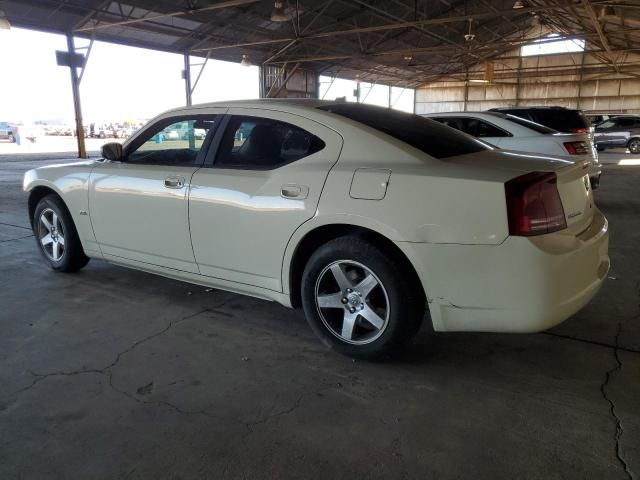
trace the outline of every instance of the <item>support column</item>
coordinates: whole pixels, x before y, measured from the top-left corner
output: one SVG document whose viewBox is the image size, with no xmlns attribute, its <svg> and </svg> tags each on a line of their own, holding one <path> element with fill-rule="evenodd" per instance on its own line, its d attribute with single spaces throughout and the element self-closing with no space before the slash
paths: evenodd
<svg viewBox="0 0 640 480">
<path fill-rule="evenodd" d="M 186 105 L 191 107 L 192 103 L 192 91 L 191 80 L 190 61 L 189 52 L 185 50 L 184 55 L 184 64 L 183 77 L 185 81 L 185 85 Z"/>
<path fill-rule="evenodd" d="M 70 70 L 74 107 L 78 153 L 79 158 L 87 158 L 84 134 L 79 87 L 79 78 L 76 65 L 71 61 Z M 72 34 L 67 34 L 67 44 L 69 56 L 70 58 L 74 58 L 76 54 L 74 42 L 74 38 Z"/>
</svg>

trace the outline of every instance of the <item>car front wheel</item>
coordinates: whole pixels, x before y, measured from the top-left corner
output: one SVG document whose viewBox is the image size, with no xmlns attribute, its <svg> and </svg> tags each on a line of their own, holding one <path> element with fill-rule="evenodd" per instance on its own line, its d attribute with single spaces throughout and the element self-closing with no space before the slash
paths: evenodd
<svg viewBox="0 0 640 480">
<path fill-rule="evenodd" d="M 306 316 L 313 330 L 327 346 L 349 356 L 366 359 L 371 359 L 395 352 L 418 331 L 424 314 L 424 298 L 412 275 L 383 253 L 379 247 L 359 237 L 348 236 L 335 239 L 326 243 L 311 256 L 304 271 L 302 281 L 302 301 Z"/>
<path fill-rule="evenodd" d="M 44 197 L 39 201 L 34 211 L 33 228 L 38 246 L 45 259 L 52 269 L 61 272 L 74 272 L 85 266 L 90 259 L 85 255 L 72 219 L 62 200 L 56 195 L 51 194 Z"/>
<path fill-rule="evenodd" d="M 638 138 L 634 138 L 629 142 L 628 147 L 629 151 L 634 154 L 636 154 L 640 153 L 640 139 Z"/>
</svg>

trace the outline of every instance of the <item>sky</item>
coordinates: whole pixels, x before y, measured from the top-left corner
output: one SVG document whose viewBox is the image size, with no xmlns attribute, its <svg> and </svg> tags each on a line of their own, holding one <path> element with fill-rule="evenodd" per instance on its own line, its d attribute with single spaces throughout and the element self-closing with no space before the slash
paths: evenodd
<svg viewBox="0 0 640 480">
<path fill-rule="evenodd" d="M 84 123 L 149 119 L 165 110 L 185 104 L 184 81 L 181 76 L 184 63 L 182 55 L 124 46 L 102 42 L 94 42 L 81 83 L 80 90 Z M 0 43 L 3 47 L 3 66 L 7 66 L 0 76 L 0 90 L 3 94 L 0 103 L 0 121 L 26 122 L 60 120 L 70 124 L 74 118 L 69 69 L 56 65 L 55 50 L 66 50 L 66 40 L 64 36 L 15 28 L 0 31 Z M 193 104 L 224 100 L 259 98 L 259 71 L 257 66 L 244 67 L 237 63 L 209 60 L 193 95 Z M 337 79 L 331 85 L 331 77 L 321 77 L 321 96 L 326 99 L 347 96 L 347 100 L 356 101 L 353 96 L 354 82 Z M 361 83 L 361 100 L 366 98 L 365 102 L 388 106 L 388 87 Z M 413 111 L 413 91 L 395 88 L 391 89 L 393 107 Z M 81 48 L 89 44 L 88 40 L 76 38 L 76 49 L 83 54 Z M 200 67 L 192 66 L 192 80 L 196 77 Z M 192 57 L 192 64 L 203 62 L 200 58 Z"/>
</svg>

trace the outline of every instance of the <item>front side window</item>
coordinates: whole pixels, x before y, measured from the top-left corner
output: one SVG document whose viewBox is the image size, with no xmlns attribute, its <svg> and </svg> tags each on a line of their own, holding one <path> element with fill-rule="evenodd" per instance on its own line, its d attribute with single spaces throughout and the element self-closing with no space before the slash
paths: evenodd
<svg viewBox="0 0 640 480">
<path fill-rule="evenodd" d="M 225 168 L 272 169 L 300 159 L 322 150 L 325 144 L 321 139 L 306 131 L 289 123 L 267 118 L 247 116 L 232 116 L 221 141 L 215 162 L 215 166 Z"/>
<path fill-rule="evenodd" d="M 216 115 L 201 115 L 192 117 L 160 121 L 134 142 L 128 150 L 127 163 L 155 165 L 196 166 L 199 162 L 198 157 L 208 133 L 214 128 L 216 121 Z"/>
</svg>

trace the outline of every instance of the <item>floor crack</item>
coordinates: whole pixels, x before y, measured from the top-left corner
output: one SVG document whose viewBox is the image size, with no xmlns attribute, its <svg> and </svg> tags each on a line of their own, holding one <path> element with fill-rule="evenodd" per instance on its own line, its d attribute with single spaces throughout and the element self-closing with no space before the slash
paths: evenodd
<svg viewBox="0 0 640 480">
<path fill-rule="evenodd" d="M 211 308 L 206 308 L 171 322 L 161 330 L 136 341 L 131 345 L 118 353 L 112 362 L 102 368 L 82 369 L 67 371 L 58 371 L 42 373 L 36 372 L 29 370 L 29 372 L 34 378 L 30 384 L 9 394 L 11 396 L 21 393 L 31 389 L 41 381 L 47 378 L 58 376 L 71 376 L 95 373 L 109 376 L 109 382 L 111 387 L 115 389 L 111 383 L 111 371 L 119 362 L 123 356 L 129 353 L 142 344 L 167 332 L 176 325 L 213 309 L 220 308 L 231 300 L 227 300 Z M 179 411 L 179 409 L 169 403 L 168 405 Z M 132 397 L 137 400 L 139 399 Z"/>
<path fill-rule="evenodd" d="M 635 480 L 628 464 L 623 457 L 621 449 L 621 440 L 624 430 L 621 421 L 616 412 L 614 401 L 608 396 L 608 389 L 612 376 L 622 369 L 622 363 L 619 354 L 619 338 L 622 330 L 622 326 L 619 322 L 615 338 L 614 356 L 616 363 L 616 365 L 606 372 L 604 380 L 600 387 L 600 390 L 604 398 L 609 404 L 611 416 L 613 417 L 616 423 L 615 442 L 615 451 L 616 457 L 630 480 Z"/>
</svg>

